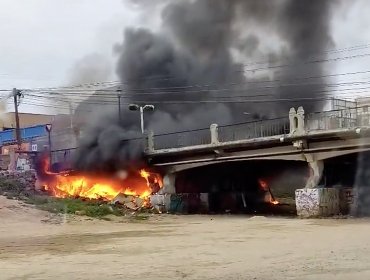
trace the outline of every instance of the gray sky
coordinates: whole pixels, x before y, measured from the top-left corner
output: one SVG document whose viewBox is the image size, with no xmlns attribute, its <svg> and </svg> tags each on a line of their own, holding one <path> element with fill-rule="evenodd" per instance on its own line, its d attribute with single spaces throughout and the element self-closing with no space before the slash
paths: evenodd
<svg viewBox="0 0 370 280">
<path fill-rule="evenodd" d="M 121 40 L 123 30 L 126 25 L 130 25 L 135 19 L 135 13 L 127 11 L 121 0 L 65 0 L 61 1 L 53 0 L 0 0 L 0 88 L 25 87 L 42 87 L 54 85 L 62 85 L 67 82 L 69 72 L 74 63 L 86 55 L 98 52 L 108 57 L 112 57 L 112 45 Z"/>
<path fill-rule="evenodd" d="M 24 88 L 59 86 L 68 84 L 73 66 L 86 56 L 93 54 L 98 54 L 104 56 L 110 64 L 111 72 L 114 73 L 114 58 L 112 50 L 113 44 L 122 42 L 122 32 L 126 26 L 151 25 L 147 16 L 143 16 L 128 0 L 31 0 L 0 0 L 0 89 L 9 89 L 13 87 Z M 370 19 L 368 13 L 370 9 L 370 1 L 364 0 L 346 0 L 347 4 L 337 12 L 333 20 L 333 34 L 337 49 L 370 43 Z M 367 70 L 370 60 L 367 56 L 363 58 L 344 61 L 328 66 L 334 69 L 329 72 L 345 72 Z M 358 52 L 361 53 L 370 53 L 370 48 Z M 110 78 L 115 79 L 114 74 Z"/>
</svg>

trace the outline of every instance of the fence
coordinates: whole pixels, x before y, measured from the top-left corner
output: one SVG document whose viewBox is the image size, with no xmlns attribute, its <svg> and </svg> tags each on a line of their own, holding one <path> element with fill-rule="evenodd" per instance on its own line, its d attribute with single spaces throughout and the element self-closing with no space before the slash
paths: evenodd
<svg viewBox="0 0 370 280">
<path fill-rule="evenodd" d="M 205 144 L 211 144 L 211 138 L 210 129 L 208 128 L 206 129 L 202 129 L 190 131 L 181 132 L 165 134 L 161 135 L 154 135 L 154 149 L 158 149 L 179 148 L 189 146 L 193 146 Z"/>
<path fill-rule="evenodd" d="M 219 140 L 221 142 L 237 141 L 240 140 L 251 139 L 265 137 L 277 135 L 284 135 L 289 133 L 289 118 L 278 118 L 276 119 L 263 120 L 246 123 L 224 126 L 220 126 L 218 130 Z"/>
<path fill-rule="evenodd" d="M 242 140 L 279 135 L 284 135 L 289 133 L 289 118 L 278 118 L 276 119 L 263 120 L 245 123 L 223 126 L 218 126 L 218 142 L 225 142 Z M 177 148 L 200 145 L 211 144 L 211 132 L 209 128 L 196 130 L 188 131 L 158 135 L 154 135 L 154 149 L 158 150 L 162 149 Z"/>
<path fill-rule="evenodd" d="M 338 129 L 353 128 L 360 125 L 361 121 L 358 117 L 358 108 L 349 108 L 345 109 L 337 110 L 322 112 L 312 113 L 307 115 L 306 124 L 306 130 L 310 131 L 317 130 L 325 130 Z"/>
</svg>

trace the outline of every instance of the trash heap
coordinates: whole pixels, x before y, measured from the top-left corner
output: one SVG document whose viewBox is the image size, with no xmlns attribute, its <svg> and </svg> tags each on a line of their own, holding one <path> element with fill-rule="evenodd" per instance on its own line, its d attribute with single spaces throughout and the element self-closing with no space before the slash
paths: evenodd
<svg viewBox="0 0 370 280">
<path fill-rule="evenodd" d="M 19 189 L 23 189 L 25 191 L 32 191 L 35 189 L 35 185 L 37 180 L 36 175 L 36 171 L 34 170 L 30 170 L 26 171 L 0 171 L 0 182 L 7 182 L 11 181 L 15 183 Z"/>
<path fill-rule="evenodd" d="M 143 198 L 136 196 L 131 195 L 127 195 L 123 193 L 119 193 L 110 203 L 110 204 L 118 206 L 122 206 L 130 210 L 137 211 L 146 208 L 151 208 L 149 201 Z"/>
</svg>

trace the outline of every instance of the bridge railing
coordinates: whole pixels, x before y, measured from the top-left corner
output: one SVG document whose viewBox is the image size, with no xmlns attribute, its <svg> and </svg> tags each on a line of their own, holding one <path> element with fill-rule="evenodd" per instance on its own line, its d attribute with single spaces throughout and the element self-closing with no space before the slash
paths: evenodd
<svg viewBox="0 0 370 280">
<path fill-rule="evenodd" d="M 289 126 L 289 118 L 275 118 L 277 119 L 272 119 L 255 121 L 251 122 L 218 127 L 218 132 L 219 142 L 225 142 L 242 140 L 258 138 L 271 136 L 278 135 L 282 135 L 289 134 L 290 127 Z"/>
<path fill-rule="evenodd" d="M 214 144 L 267 137 L 271 136 L 294 135 L 300 136 L 311 131 L 318 131 L 338 129 L 349 129 L 361 126 L 370 126 L 370 113 L 367 106 L 361 107 L 352 107 L 328 111 L 305 114 L 303 107 L 299 107 L 297 111 L 292 107 L 288 117 L 264 120 L 221 126 L 213 125 L 209 128 L 188 131 L 154 135 L 154 137 L 148 137 L 148 143 L 149 150 L 159 150 L 164 149 L 188 147 L 200 145 Z"/>
<path fill-rule="evenodd" d="M 209 144 L 211 143 L 211 138 L 210 129 L 209 128 L 205 129 L 201 129 L 189 131 L 170 133 L 166 134 L 154 135 L 154 149 L 159 149 L 180 148 L 190 146 L 194 146 L 198 145 Z"/>
<path fill-rule="evenodd" d="M 153 137 L 153 145 L 155 150 L 185 147 L 210 144 L 214 141 L 219 142 L 226 142 L 244 140 L 279 135 L 285 135 L 289 133 L 289 118 L 279 118 L 275 119 L 272 119 L 256 121 L 216 127 L 216 131 L 214 132 L 210 128 L 164 134 L 158 134 Z M 216 133 L 216 135 L 213 135 L 212 139 L 212 133 Z"/>
<path fill-rule="evenodd" d="M 360 120 L 358 114 L 358 108 L 347 108 L 345 109 L 335 110 L 331 111 L 312 113 L 307 115 L 305 125 L 306 123 L 306 131 L 321 130 L 327 130 L 345 128 L 353 128 L 360 125 Z"/>
</svg>

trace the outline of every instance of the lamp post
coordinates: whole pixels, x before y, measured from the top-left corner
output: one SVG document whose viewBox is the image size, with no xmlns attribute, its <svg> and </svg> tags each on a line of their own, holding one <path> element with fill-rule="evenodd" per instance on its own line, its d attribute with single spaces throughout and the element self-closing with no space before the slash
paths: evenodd
<svg viewBox="0 0 370 280">
<path fill-rule="evenodd" d="M 155 107 L 156 106 L 152 105 L 149 104 L 141 106 L 136 104 L 130 104 L 129 106 L 129 110 L 132 111 L 140 111 L 141 129 L 142 134 L 146 133 L 145 132 L 144 125 L 144 112 L 147 111 L 154 111 Z"/>
<path fill-rule="evenodd" d="M 48 133 L 48 137 L 49 151 L 49 166 L 50 164 L 49 168 L 51 171 L 52 161 L 52 149 L 51 144 L 52 146 L 51 139 L 51 134 L 52 126 L 51 124 L 47 124 L 45 128 Z"/>
</svg>

